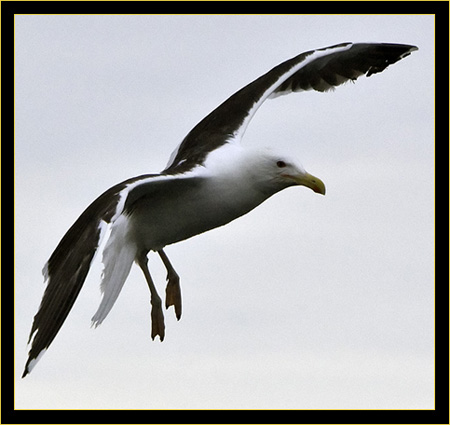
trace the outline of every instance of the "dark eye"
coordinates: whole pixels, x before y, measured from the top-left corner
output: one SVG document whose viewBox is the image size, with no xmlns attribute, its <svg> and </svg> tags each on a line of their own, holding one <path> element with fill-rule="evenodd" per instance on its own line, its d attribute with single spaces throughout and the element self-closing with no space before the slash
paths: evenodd
<svg viewBox="0 0 450 425">
<path fill-rule="evenodd" d="M 276 165 L 278 166 L 276 167 L 282 168 L 286 167 L 286 163 L 283 161 L 279 160 L 280 161 L 277 161 Z"/>
</svg>

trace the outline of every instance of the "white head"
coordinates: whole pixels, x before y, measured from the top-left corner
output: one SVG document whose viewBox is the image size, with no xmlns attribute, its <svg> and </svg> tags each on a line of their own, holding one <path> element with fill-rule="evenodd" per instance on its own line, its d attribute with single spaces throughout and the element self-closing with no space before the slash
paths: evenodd
<svg viewBox="0 0 450 425">
<path fill-rule="evenodd" d="M 281 154 L 269 149 L 261 149 L 243 148 L 242 146 L 229 143 L 225 149 L 219 149 L 211 153 L 205 162 L 205 166 L 214 171 L 214 174 L 223 176 L 223 178 L 232 179 L 237 178 L 242 182 L 250 182 L 269 196 L 285 188 L 292 186 L 305 186 L 311 189 L 316 193 L 325 194 L 325 185 L 320 179 L 310 174 L 298 163 L 284 154 Z"/>
</svg>

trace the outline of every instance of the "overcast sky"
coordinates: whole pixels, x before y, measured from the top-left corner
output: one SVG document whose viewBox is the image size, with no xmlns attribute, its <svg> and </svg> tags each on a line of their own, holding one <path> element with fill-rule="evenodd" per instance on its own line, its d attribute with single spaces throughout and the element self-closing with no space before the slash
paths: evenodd
<svg viewBox="0 0 450 425">
<path fill-rule="evenodd" d="M 15 17 L 15 215 L 16 382 L 15 407 L 20 409 L 101 408 L 210 408 L 429 409 L 434 407 L 434 265 L 433 241 L 434 165 L 434 16 L 140 16 L 30 16 Z M 376 41 L 415 44 L 420 50 L 381 73 L 325 94 L 311 92 L 281 97 L 264 104 L 248 128 L 244 141 L 249 146 L 273 146 L 298 159 L 309 172 L 323 179 L 328 190 L 324 198 L 304 188 L 290 188 L 278 194 L 247 215 L 223 227 L 165 249 L 181 278 L 184 316 L 177 322 L 172 308 L 166 312 L 166 341 L 151 341 L 149 292 L 141 271 L 135 265 L 114 308 L 99 329 L 90 329 L 90 320 L 100 301 L 99 280 L 102 267 L 98 258 L 73 309 L 49 350 L 26 380 L 20 379 L 26 359 L 28 334 L 44 290 L 42 268 L 63 235 L 90 202 L 109 187 L 132 176 L 163 170 L 173 149 L 196 123 L 234 92 L 279 63 L 303 51 L 349 41 Z M 165 269 L 156 254 L 149 254 L 149 265 L 161 296 L 165 292 Z"/>
</svg>

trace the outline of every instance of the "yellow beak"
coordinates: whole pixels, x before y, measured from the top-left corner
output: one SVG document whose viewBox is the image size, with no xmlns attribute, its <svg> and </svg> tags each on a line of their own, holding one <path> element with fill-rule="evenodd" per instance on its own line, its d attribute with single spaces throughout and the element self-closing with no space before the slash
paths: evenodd
<svg viewBox="0 0 450 425">
<path fill-rule="evenodd" d="M 324 195 L 326 191 L 324 183 L 318 178 L 308 173 L 299 174 L 294 176 L 285 176 L 290 178 L 296 182 L 296 184 L 305 186 L 311 189 L 316 193 Z"/>
</svg>

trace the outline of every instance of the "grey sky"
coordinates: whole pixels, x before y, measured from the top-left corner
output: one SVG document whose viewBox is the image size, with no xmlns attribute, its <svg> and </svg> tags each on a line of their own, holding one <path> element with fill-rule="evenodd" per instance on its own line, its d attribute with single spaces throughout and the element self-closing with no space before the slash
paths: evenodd
<svg viewBox="0 0 450 425">
<path fill-rule="evenodd" d="M 16 261 L 15 265 L 16 333 L 16 408 L 392 408 L 433 408 L 434 256 L 433 250 L 434 156 L 434 16 L 139 16 L 19 16 L 15 17 L 15 61 Z M 90 330 L 90 320 L 100 302 L 99 279 L 102 264 L 97 260 L 69 317 L 47 353 L 27 378 L 20 380 L 27 353 L 26 341 L 44 289 L 41 269 L 66 230 L 100 193 L 126 178 L 163 169 L 173 149 L 197 122 L 234 92 L 279 63 L 303 51 L 347 41 L 377 41 L 416 44 L 420 50 L 382 73 L 344 86 L 331 93 L 299 93 L 266 102 L 249 125 L 244 141 L 249 146 L 273 146 L 299 159 L 306 169 L 323 180 L 328 188 L 325 198 L 302 188 L 285 190 L 232 224 L 167 248 L 167 253 L 182 279 L 183 317 L 178 323 L 172 309 L 166 312 L 166 340 L 162 343 L 150 341 L 150 295 L 141 271 L 135 266 L 114 308 L 100 328 Z M 161 295 L 165 286 L 165 271 L 158 257 L 150 254 L 149 264 Z"/>
</svg>

